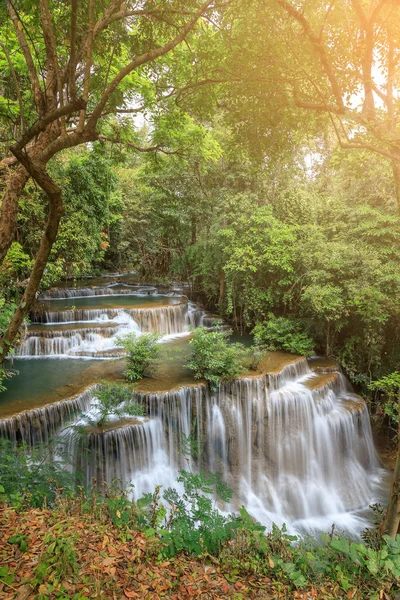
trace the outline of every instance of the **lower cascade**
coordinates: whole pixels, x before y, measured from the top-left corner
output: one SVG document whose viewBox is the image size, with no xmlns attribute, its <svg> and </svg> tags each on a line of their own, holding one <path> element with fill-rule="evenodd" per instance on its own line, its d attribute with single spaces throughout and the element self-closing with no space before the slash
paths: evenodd
<svg viewBox="0 0 400 600">
<path fill-rule="evenodd" d="M 255 518 L 265 525 L 286 523 L 290 531 L 305 532 L 330 529 L 332 523 L 356 534 L 366 526 L 365 509 L 377 500 L 377 490 L 381 472 L 374 447 L 366 403 L 350 391 L 346 379 L 338 370 L 314 373 L 304 358 L 285 366 L 279 373 L 245 377 L 220 384 L 218 392 L 211 392 L 204 383 L 184 386 L 170 391 L 154 393 L 133 391 L 133 399 L 143 405 L 145 416 L 113 422 L 104 430 L 90 429 L 84 438 L 71 433 L 74 424 L 85 425 L 85 411 L 92 410 L 96 403 L 96 385 L 89 388 L 78 397 L 0 420 L 0 434 L 16 442 L 21 441 L 32 444 L 58 433 L 60 442 L 74 457 L 75 469 L 80 470 L 88 483 L 105 481 L 110 484 L 116 479 L 137 498 L 159 485 L 177 487 L 176 480 L 179 468 L 219 471 L 234 493 L 231 505 L 219 507 L 224 510 L 238 510 L 243 504 Z M 189 457 L 183 448 L 189 437 L 192 450 Z"/>
</svg>

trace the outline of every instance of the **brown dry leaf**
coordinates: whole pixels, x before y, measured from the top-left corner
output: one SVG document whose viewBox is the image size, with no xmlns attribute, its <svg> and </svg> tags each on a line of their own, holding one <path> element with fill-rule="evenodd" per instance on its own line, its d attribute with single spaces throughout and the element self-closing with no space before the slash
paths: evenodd
<svg viewBox="0 0 400 600">
<path fill-rule="evenodd" d="M 128 589 L 124 589 L 124 595 L 128 598 L 138 598 L 139 596 L 136 592 L 127 590 Z"/>
<path fill-rule="evenodd" d="M 230 590 L 229 585 L 225 582 L 224 582 L 221 587 L 222 587 L 222 591 L 224 594 L 228 594 Z"/>
<path fill-rule="evenodd" d="M 15 600 L 26 600 L 31 596 L 32 590 L 29 585 L 24 585 L 18 589 L 18 592 L 16 598 L 15 596 Z"/>
<path fill-rule="evenodd" d="M 272 568 L 273 570 L 274 566 L 274 562 L 270 556 L 268 559 L 268 561 L 270 568 Z"/>
</svg>

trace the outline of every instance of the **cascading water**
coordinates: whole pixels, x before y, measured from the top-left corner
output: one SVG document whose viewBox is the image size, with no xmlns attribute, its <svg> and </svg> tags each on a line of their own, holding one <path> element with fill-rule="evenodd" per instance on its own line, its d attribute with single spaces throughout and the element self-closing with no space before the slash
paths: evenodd
<svg viewBox="0 0 400 600">
<path fill-rule="evenodd" d="M 16 351 L 16 355 L 22 357 L 84 357 L 107 358 L 120 355 L 121 351 L 116 346 L 117 338 L 133 332 L 137 335 L 150 332 L 159 332 L 165 341 L 175 336 L 187 335 L 191 329 L 202 324 L 204 311 L 193 303 L 182 299 L 162 306 L 131 308 L 112 308 L 56 310 L 33 311 L 30 316 L 32 325 L 28 327 L 24 340 Z"/>
<path fill-rule="evenodd" d="M 59 299 L 78 298 L 102 296 L 112 296 L 135 295 L 142 296 L 157 293 L 157 288 L 150 286 L 137 286 L 126 284 L 111 284 L 106 287 L 69 288 L 54 289 L 40 295 L 40 300 Z"/>
<path fill-rule="evenodd" d="M 114 424 L 106 431 L 90 431 L 85 441 L 68 441 L 69 447 L 88 482 L 94 477 L 97 481 L 119 479 L 125 486 L 134 485 L 133 494 L 135 498 L 159 485 L 174 487 L 178 469 L 188 467 L 182 447 L 189 437 L 196 450 L 189 462 L 192 470 L 205 469 L 221 472 L 225 480 L 234 491 L 233 503 L 226 509 L 237 510 L 243 503 L 251 514 L 266 525 L 287 523 L 289 529 L 296 531 L 328 530 L 333 522 L 350 532 L 357 533 L 367 524 L 361 517 L 362 510 L 375 500 L 380 471 L 374 448 L 366 405 L 363 400 L 348 390 L 346 380 L 339 371 L 316 375 L 310 369 L 306 360 L 298 360 L 286 366 L 276 374 L 241 378 L 221 385 L 218 392 L 210 393 L 206 385 L 201 383 L 166 392 L 155 393 L 133 392 L 134 399 L 145 407 L 146 418 Z M 14 440 L 22 439 L 31 444 L 58 430 L 64 430 L 82 405 L 86 411 L 95 403 L 95 389 L 73 400 L 68 409 L 54 408 L 56 417 L 52 413 L 54 404 L 41 410 L 39 418 L 36 410 L 0 423 L 0 432 Z"/>
<path fill-rule="evenodd" d="M 20 413 L 0 421 L 0 436 L 10 439 L 15 444 L 22 442 L 33 445 L 57 436 L 62 447 L 72 456 L 76 468 L 82 472 L 87 483 L 119 480 L 125 488 L 134 485 L 132 494 L 136 499 L 160 485 L 176 487 L 177 470 L 185 468 L 219 471 L 234 493 L 231 505 L 225 510 L 238 510 L 243 503 L 253 516 L 266 525 L 286 523 L 294 531 L 328 530 L 333 522 L 349 532 L 357 533 L 364 527 L 363 508 L 376 501 L 381 473 L 375 452 L 367 409 L 364 401 L 349 391 L 346 380 L 336 368 L 321 361 L 309 362 L 285 355 L 283 363 L 269 374 L 241 378 L 220 385 L 219 390 L 211 393 L 204 383 L 184 385 L 166 376 L 160 382 L 161 392 L 134 391 L 134 400 L 144 406 L 145 417 L 112 422 L 104 431 L 92 426 L 97 407 L 96 384 L 74 398 Z M 127 285 L 120 283 L 95 288 L 90 282 L 87 288 L 50 290 L 42 299 L 48 298 L 42 309 L 33 313 L 24 340 L 16 353 L 18 360 L 29 357 L 98 358 L 104 359 L 120 355 L 121 349 L 116 347 L 116 338 L 129 333 L 160 332 L 164 342 L 190 334 L 190 329 L 199 326 L 214 327 L 218 317 L 207 313 L 183 296 L 177 298 L 157 294 L 157 289 L 150 286 Z M 87 430 L 85 436 L 76 435 L 78 424 Z M 188 457 L 183 447 L 190 445 L 193 454 Z M 144 301 L 137 297 L 149 295 Z"/>
</svg>

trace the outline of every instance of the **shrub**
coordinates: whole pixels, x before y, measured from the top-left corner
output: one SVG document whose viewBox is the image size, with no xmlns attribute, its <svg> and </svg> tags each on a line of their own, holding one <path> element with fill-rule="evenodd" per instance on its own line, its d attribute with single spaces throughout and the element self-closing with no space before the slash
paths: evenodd
<svg viewBox="0 0 400 600">
<path fill-rule="evenodd" d="M 393 425 L 393 429 L 397 433 L 398 429 L 399 417 L 400 378 L 400 372 L 392 372 L 392 373 L 381 378 L 369 384 L 368 388 L 381 394 L 381 398 L 383 401 L 383 406 L 385 414 L 389 417 L 390 421 Z"/>
<path fill-rule="evenodd" d="M 205 552 L 212 555 L 217 556 L 221 550 L 224 543 L 233 537 L 239 521 L 235 515 L 223 515 L 215 506 L 215 497 L 225 502 L 229 502 L 232 497 L 232 490 L 223 482 L 219 473 L 206 473 L 202 472 L 195 474 L 181 470 L 177 481 L 183 484 L 184 491 L 181 496 L 176 489 L 168 488 L 162 496 L 169 506 L 168 516 L 165 508 L 159 501 L 159 489 L 154 495 L 148 494 L 148 522 L 152 528 L 145 531 L 148 536 L 158 533 L 163 544 L 162 554 L 167 557 L 173 556 L 180 552 L 191 555 L 199 556 Z M 143 508 L 146 504 L 146 497 L 140 502 Z"/>
<path fill-rule="evenodd" d="M 304 332 L 301 322 L 296 319 L 281 317 L 276 317 L 270 312 L 268 321 L 263 322 L 256 325 L 252 332 L 254 336 L 256 344 L 263 347 L 268 350 L 275 351 L 281 350 L 295 354 L 310 356 L 314 354 L 314 341 L 308 334 Z"/>
<path fill-rule="evenodd" d="M 227 342 L 231 331 L 227 331 L 217 327 L 214 331 L 208 332 L 203 328 L 197 328 L 190 342 L 192 352 L 192 356 L 186 365 L 189 369 L 193 371 L 195 379 L 206 379 L 213 391 L 217 390 L 222 379 L 229 380 L 239 376 L 244 370 L 242 362 L 246 355 L 246 350 L 242 344 Z"/>
<path fill-rule="evenodd" d="M 97 413 L 93 418 L 90 413 L 86 415 L 89 424 L 93 426 L 101 429 L 105 427 L 111 418 L 115 417 L 122 418 L 126 416 L 144 416 L 144 407 L 138 403 L 132 401 L 132 389 L 124 385 L 117 383 L 104 381 L 96 392 L 97 403 L 96 408 Z"/>
<path fill-rule="evenodd" d="M 24 446 L 14 447 L 12 443 L 7 440 L 0 438 L 0 457 L 2 466 L 0 476 L 0 501 L 5 501 L 14 506 L 19 507 L 25 504 L 35 507 L 50 506 L 55 502 L 58 493 L 61 488 L 66 492 L 72 492 L 78 473 L 73 474 L 66 468 L 70 457 L 61 453 L 60 449 L 52 442 L 32 448 Z"/>
<path fill-rule="evenodd" d="M 161 344 L 159 344 L 160 335 L 157 333 L 151 333 L 136 337 L 134 333 L 117 339 L 117 344 L 128 352 L 127 361 L 127 368 L 124 373 L 126 380 L 132 382 L 142 379 L 144 377 L 151 377 L 159 364 L 162 350 Z"/>
</svg>

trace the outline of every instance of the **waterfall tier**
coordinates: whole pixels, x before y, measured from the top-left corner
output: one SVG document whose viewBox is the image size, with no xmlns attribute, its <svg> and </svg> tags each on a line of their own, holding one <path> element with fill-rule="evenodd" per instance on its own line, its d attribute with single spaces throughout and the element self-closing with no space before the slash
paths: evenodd
<svg viewBox="0 0 400 600">
<path fill-rule="evenodd" d="M 51 324 L 83 322 L 111 321 L 126 316 L 126 315 L 136 321 L 142 331 L 150 332 L 157 331 L 168 334 L 181 332 L 186 324 L 187 303 L 183 302 L 182 303 L 151 308 L 128 308 L 130 307 L 118 308 L 80 309 L 47 311 L 31 313 L 30 318 L 32 323 Z"/>
<path fill-rule="evenodd" d="M 84 438 L 66 442 L 87 482 L 93 478 L 111 483 L 117 477 L 125 486 L 134 485 L 133 494 L 135 498 L 159 485 L 174 486 L 178 468 L 187 468 L 187 458 L 183 449 L 189 438 L 193 452 L 189 460 L 192 470 L 201 469 L 221 472 L 225 481 L 235 491 L 230 509 L 238 509 L 242 504 L 264 524 L 285 522 L 300 530 L 329 526 L 331 522 L 369 505 L 375 498 L 374 484 L 380 471 L 374 447 L 366 404 L 362 399 L 350 392 L 345 377 L 339 372 L 313 373 L 305 360 L 297 360 L 278 371 L 222 383 L 217 392 L 211 393 L 204 382 L 160 393 L 133 392 L 133 399 L 144 406 L 147 417 L 131 423 L 116 424 L 109 430 L 100 432 L 92 431 Z M 91 388 L 77 398 L 18 415 L 0 422 L 0 433 L 15 441 L 22 440 L 29 444 L 46 439 L 83 416 L 73 416 L 88 410 L 96 394 L 96 388 Z"/>
<path fill-rule="evenodd" d="M 157 332 L 164 336 L 174 336 L 189 333 L 189 329 L 201 325 L 205 312 L 194 304 L 185 300 L 173 303 L 161 306 L 130 308 L 108 308 L 38 311 L 31 313 L 31 324 L 28 328 L 24 339 L 16 351 L 16 355 L 25 358 L 30 357 L 47 356 L 58 357 L 62 356 L 108 358 L 118 356 L 122 353 L 116 348 L 117 338 L 133 332 L 137 335 L 144 333 Z"/>
<path fill-rule="evenodd" d="M 153 286 L 144 286 L 128 284 L 111 284 L 105 287 L 64 288 L 51 289 L 46 292 L 41 294 L 40 300 L 59 299 L 78 298 L 102 296 L 137 295 L 147 295 L 157 293 L 157 288 Z"/>
</svg>

